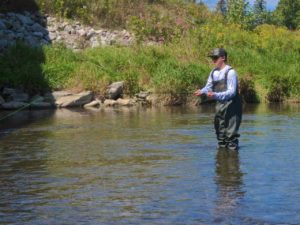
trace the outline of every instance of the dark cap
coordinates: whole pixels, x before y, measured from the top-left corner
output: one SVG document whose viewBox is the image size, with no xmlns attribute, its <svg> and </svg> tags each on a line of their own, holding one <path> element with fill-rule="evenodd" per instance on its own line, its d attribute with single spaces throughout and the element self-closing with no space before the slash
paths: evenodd
<svg viewBox="0 0 300 225">
<path fill-rule="evenodd" d="M 225 49 L 221 48 L 216 48 L 212 50 L 208 55 L 208 57 L 224 57 L 224 55 L 226 59 L 227 57 L 227 51 L 226 53 Z"/>
</svg>

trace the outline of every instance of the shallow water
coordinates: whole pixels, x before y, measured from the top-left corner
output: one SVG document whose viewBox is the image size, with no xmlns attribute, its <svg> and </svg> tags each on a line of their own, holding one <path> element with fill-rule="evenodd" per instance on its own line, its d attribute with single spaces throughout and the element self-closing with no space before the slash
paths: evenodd
<svg viewBox="0 0 300 225">
<path fill-rule="evenodd" d="M 141 108 L 107 109 L 98 111 L 78 110 L 73 111 L 67 110 L 22 112 L 0 122 L 0 224 L 300 224 L 300 105 L 248 105 L 244 111 L 240 142 L 240 152 L 217 150 L 212 122 L 214 109 L 211 105 L 198 108 L 168 108 L 146 109 Z M 0 112 L 0 118 L 8 113 Z"/>
</svg>

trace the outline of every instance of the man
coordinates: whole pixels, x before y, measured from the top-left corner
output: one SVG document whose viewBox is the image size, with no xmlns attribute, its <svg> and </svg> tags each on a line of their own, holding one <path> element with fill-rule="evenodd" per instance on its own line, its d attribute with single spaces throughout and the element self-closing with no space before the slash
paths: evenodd
<svg viewBox="0 0 300 225">
<path fill-rule="evenodd" d="M 207 83 L 205 87 L 195 92 L 195 96 L 200 96 L 204 94 L 209 98 L 215 99 L 217 101 L 216 108 L 216 112 L 215 116 L 214 125 L 218 141 L 219 148 L 227 148 L 231 150 L 237 150 L 239 146 L 238 138 L 239 136 L 238 132 L 241 121 L 242 115 L 242 106 L 238 91 L 238 81 L 237 74 L 233 68 L 226 64 L 227 62 L 227 52 L 222 48 L 215 48 L 209 55 L 215 67 L 211 72 L 208 78 Z"/>
</svg>

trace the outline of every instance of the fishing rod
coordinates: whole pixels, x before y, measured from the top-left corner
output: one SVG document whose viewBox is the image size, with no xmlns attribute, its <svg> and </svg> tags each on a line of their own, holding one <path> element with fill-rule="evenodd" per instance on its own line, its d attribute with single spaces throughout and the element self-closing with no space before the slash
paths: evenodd
<svg viewBox="0 0 300 225">
<path fill-rule="evenodd" d="M 20 108 L 6 115 L 1 118 L 0 117 L 0 122 L 9 117 L 12 116 L 25 109 L 34 103 L 38 101 L 42 100 L 42 97 L 39 97 L 30 102 L 26 104 Z"/>
</svg>

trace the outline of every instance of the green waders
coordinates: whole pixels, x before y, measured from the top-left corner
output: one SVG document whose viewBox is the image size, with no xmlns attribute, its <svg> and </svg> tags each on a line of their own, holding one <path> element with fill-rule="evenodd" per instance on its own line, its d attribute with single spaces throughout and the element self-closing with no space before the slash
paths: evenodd
<svg viewBox="0 0 300 225">
<path fill-rule="evenodd" d="M 242 105 L 240 97 L 238 93 L 238 87 L 236 94 L 232 99 L 224 101 L 217 101 L 216 106 L 216 111 L 214 123 L 216 133 L 218 141 L 219 147 L 228 147 L 234 149 L 238 149 L 238 138 L 239 136 L 238 131 L 241 123 L 242 115 Z M 228 73 L 230 69 L 225 73 L 225 78 L 218 81 L 214 81 L 212 75 L 214 71 L 211 74 L 213 82 L 213 92 L 223 92 L 227 90 L 227 79 Z"/>
</svg>

